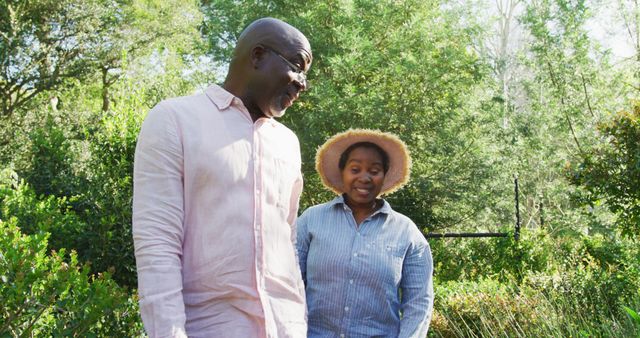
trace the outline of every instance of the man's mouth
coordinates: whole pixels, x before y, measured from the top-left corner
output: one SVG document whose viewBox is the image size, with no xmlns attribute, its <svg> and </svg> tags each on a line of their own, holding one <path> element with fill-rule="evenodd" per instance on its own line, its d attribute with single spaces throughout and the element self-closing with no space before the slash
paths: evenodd
<svg viewBox="0 0 640 338">
<path fill-rule="evenodd" d="M 283 106 L 286 108 L 290 107 L 293 104 L 294 100 L 292 97 L 287 94 L 282 98 L 284 99 Z"/>
</svg>

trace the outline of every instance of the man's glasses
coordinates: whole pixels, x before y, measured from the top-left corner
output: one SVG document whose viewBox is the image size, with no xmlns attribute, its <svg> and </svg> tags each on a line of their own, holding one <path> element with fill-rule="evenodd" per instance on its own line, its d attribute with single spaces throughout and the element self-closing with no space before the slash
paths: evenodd
<svg viewBox="0 0 640 338">
<path fill-rule="evenodd" d="M 272 48 L 264 45 L 262 47 L 267 50 L 274 53 L 275 54 L 287 64 L 293 72 L 297 75 L 295 79 L 298 82 L 303 85 L 305 89 L 309 89 L 309 85 L 306 79 L 306 72 L 305 72 L 298 66 L 292 63 L 286 58 L 281 54 Z"/>
</svg>

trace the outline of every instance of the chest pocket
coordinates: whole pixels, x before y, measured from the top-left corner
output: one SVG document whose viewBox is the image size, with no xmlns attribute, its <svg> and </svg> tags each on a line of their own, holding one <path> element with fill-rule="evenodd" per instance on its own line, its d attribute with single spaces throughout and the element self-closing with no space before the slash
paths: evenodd
<svg viewBox="0 0 640 338">
<path fill-rule="evenodd" d="M 398 286 L 402 275 L 402 268 L 404 259 L 405 251 L 404 247 L 392 244 L 379 243 L 373 247 L 375 251 L 372 253 L 373 259 L 371 263 L 377 265 L 376 270 L 380 271 L 384 276 L 383 280 L 387 283 Z"/>
<path fill-rule="evenodd" d="M 298 176 L 298 171 L 296 167 L 293 163 L 280 159 L 274 159 L 270 164 L 272 168 L 265 168 L 266 175 L 263 179 L 263 186 L 265 187 L 266 199 L 267 203 L 274 205 L 282 209 L 286 214 L 289 211 L 291 195 L 295 181 Z"/>
</svg>

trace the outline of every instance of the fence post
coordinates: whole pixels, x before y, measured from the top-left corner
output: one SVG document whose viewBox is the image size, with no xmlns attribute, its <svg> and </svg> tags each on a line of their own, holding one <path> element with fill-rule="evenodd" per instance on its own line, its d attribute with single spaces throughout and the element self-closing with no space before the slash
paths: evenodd
<svg viewBox="0 0 640 338">
<path fill-rule="evenodd" d="M 520 223 L 519 202 L 519 194 L 518 179 L 517 175 L 514 175 L 515 197 L 516 221 L 515 228 L 514 237 L 516 241 L 519 240 L 520 232 Z"/>
<path fill-rule="evenodd" d="M 539 196 L 540 200 L 539 206 L 540 210 L 540 226 L 541 228 L 544 227 L 544 216 L 543 201 L 544 195 L 540 194 L 542 195 Z"/>
</svg>

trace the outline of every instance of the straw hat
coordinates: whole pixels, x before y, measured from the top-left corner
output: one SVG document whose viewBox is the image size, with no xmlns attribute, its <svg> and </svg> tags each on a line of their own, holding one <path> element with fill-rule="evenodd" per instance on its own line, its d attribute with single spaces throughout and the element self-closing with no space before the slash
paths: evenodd
<svg viewBox="0 0 640 338">
<path fill-rule="evenodd" d="M 382 132 L 378 130 L 360 129 L 352 129 L 339 133 L 333 136 L 324 143 L 318 150 L 316 154 L 316 169 L 320 176 L 324 185 L 329 189 L 337 194 L 343 194 L 342 172 L 339 168 L 339 161 L 340 157 L 347 148 L 353 144 L 360 142 L 371 142 L 381 147 L 387 154 L 389 158 L 389 169 L 386 174 L 380 194 L 389 194 L 394 192 L 401 188 L 408 180 L 410 175 L 411 159 L 407 148 L 404 142 L 395 135 L 387 132 Z"/>
</svg>

